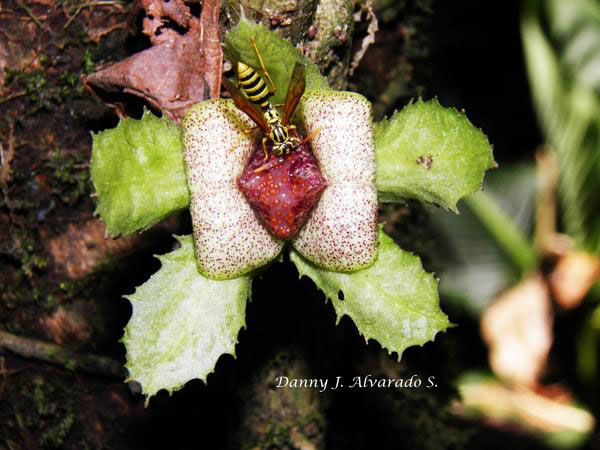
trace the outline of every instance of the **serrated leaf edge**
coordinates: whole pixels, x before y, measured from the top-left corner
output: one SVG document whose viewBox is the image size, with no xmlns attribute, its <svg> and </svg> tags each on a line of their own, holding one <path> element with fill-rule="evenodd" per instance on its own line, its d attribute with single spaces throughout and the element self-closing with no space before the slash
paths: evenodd
<svg viewBox="0 0 600 450">
<path fill-rule="evenodd" d="M 127 370 L 127 374 L 124 380 L 125 383 L 132 381 L 139 383 L 142 388 L 142 393 L 145 397 L 145 407 L 147 407 L 151 398 L 156 395 L 162 390 L 166 390 L 170 397 L 177 391 L 183 388 L 186 384 L 195 379 L 200 379 L 206 386 L 209 375 L 215 372 L 216 366 L 223 355 L 231 355 L 237 360 L 236 347 L 239 342 L 239 335 L 242 329 L 247 329 L 247 324 L 244 316 L 243 324 L 238 332 L 231 349 L 222 353 L 217 360 L 212 370 L 203 376 L 197 376 L 186 381 L 179 385 L 169 388 L 161 388 L 153 392 L 148 392 L 144 391 L 144 385 L 136 379 L 131 378 L 127 347 L 129 321 L 124 330 L 123 336 L 117 341 L 125 346 L 126 354 L 126 361 L 123 367 Z M 166 262 L 169 262 L 169 256 L 173 257 L 174 253 L 182 248 L 180 247 L 172 251 L 161 255 L 156 254 L 152 255 L 161 262 L 161 267 L 146 280 L 147 282 L 158 274 L 160 270 Z M 250 302 L 252 295 L 252 278 L 250 278 L 246 294 L 246 299 Z M 121 296 L 131 303 L 133 309 L 133 302 L 132 298 L 138 290 L 139 286 L 137 286 L 133 293 Z M 189 237 L 185 235 L 171 235 L 183 246 L 183 238 Z"/>
</svg>

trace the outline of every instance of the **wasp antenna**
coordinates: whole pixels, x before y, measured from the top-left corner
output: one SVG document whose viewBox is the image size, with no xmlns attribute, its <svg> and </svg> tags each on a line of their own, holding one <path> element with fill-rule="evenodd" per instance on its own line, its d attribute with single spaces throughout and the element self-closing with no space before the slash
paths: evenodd
<svg viewBox="0 0 600 450">
<path fill-rule="evenodd" d="M 275 94 L 277 89 L 273 82 L 268 71 L 267 70 L 256 43 L 256 36 L 254 35 L 251 40 L 252 45 L 254 49 L 260 65 L 263 72 L 268 80 L 271 87 L 271 91 L 274 95 Z"/>
<path fill-rule="evenodd" d="M 318 134 L 321 130 L 321 128 L 319 127 L 314 130 L 305 138 L 297 145 L 300 146 L 301 146 L 313 140 Z"/>
</svg>

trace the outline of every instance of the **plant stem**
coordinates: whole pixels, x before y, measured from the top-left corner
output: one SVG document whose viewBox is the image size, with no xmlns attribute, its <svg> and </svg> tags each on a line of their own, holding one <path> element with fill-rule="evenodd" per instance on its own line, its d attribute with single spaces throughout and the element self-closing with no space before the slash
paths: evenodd
<svg viewBox="0 0 600 450">
<path fill-rule="evenodd" d="M 538 262 L 538 256 L 530 242 L 507 216 L 487 193 L 483 192 L 478 192 L 477 194 L 468 196 L 464 200 L 467 205 L 494 239 L 498 245 L 518 270 L 522 276 L 535 268 Z"/>
<path fill-rule="evenodd" d="M 110 358 L 100 356 L 76 353 L 54 344 L 33 339 L 20 337 L 4 331 L 0 330 L 0 349 L 5 349 L 17 355 L 27 358 L 36 359 L 60 365 L 72 370 L 77 370 L 100 374 L 107 376 L 119 378 L 124 378 L 125 374 L 125 370 L 119 362 Z"/>
</svg>

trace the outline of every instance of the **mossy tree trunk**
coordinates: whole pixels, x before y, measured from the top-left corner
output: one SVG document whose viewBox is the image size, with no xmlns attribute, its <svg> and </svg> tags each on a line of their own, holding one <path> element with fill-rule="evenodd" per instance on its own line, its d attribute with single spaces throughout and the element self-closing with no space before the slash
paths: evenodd
<svg viewBox="0 0 600 450">
<path fill-rule="evenodd" d="M 346 87 L 351 55 L 354 32 L 354 12 L 360 10 L 361 5 L 348 0 L 228 0 L 226 7 L 226 17 L 230 23 L 236 23 L 240 16 L 244 16 L 254 21 L 263 23 L 266 27 L 273 28 L 282 37 L 287 39 L 301 48 L 313 63 L 317 64 L 322 73 L 326 74 L 332 87 L 342 89 Z"/>
</svg>

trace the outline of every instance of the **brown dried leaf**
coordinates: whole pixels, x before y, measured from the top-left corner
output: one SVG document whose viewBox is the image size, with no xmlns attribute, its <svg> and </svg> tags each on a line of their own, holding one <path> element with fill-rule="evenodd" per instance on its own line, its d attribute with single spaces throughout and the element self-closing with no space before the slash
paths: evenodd
<svg viewBox="0 0 600 450">
<path fill-rule="evenodd" d="M 494 420 L 495 424 L 503 425 L 516 422 L 526 428 L 545 433 L 572 432 L 581 433 L 590 433 L 594 428 L 595 421 L 593 415 L 587 411 L 577 406 L 571 401 L 549 398 L 526 388 L 515 389 L 507 387 L 495 380 L 481 380 L 461 383 L 459 387 L 463 404 L 457 405 L 457 412 L 461 413 L 461 406 L 475 410 L 487 417 Z"/>
<path fill-rule="evenodd" d="M 600 277 L 600 260 L 594 255 L 581 251 L 572 251 L 560 257 L 557 264 L 554 269 L 549 278 L 549 283 L 557 303 L 564 308 L 568 309 L 576 307 L 583 299 L 591 287 Z"/>
<path fill-rule="evenodd" d="M 191 14 L 189 9 L 182 0 L 173 0 L 169 1 L 155 0 L 139 0 L 139 4 L 146 12 L 146 16 L 144 19 L 144 33 L 148 35 L 154 45 L 164 41 L 164 38 L 161 38 L 161 34 L 156 33 L 165 23 L 164 19 L 170 19 L 178 25 L 185 28 L 190 28 L 190 22 L 198 22 Z"/>
<path fill-rule="evenodd" d="M 122 92 L 137 95 L 165 113 L 173 120 L 179 121 L 183 116 L 189 107 L 210 97 L 218 97 L 220 92 L 222 61 L 219 22 L 219 0 L 204 0 L 200 19 L 195 18 L 182 0 L 140 0 L 133 8 L 133 13 L 142 8 L 147 12 L 144 21 L 144 33 L 150 36 L 153 47 L 135 54 L 124 60 L 104 68 L 83 79 L 84 83 L 91 88 L 99 88 L 108 92 Z M 188 30 L 183 34 L 169 27 L 172 22 Z"/>
<path fill-rule="evenodd" d="M 206 98 L 205 89 L 205 84 L 202 71 L 198 70 L 202 65 L 200 42 L 196 34 L 189 34 L 185 36 L 176 37 L 170 42 L 165 42 L 138 53 L 124 60 L 96 72 L 87 77 L 86 82 L 109 92 L 120 91 L 137 95 L 155 107 L 165 112 L 174 120 L 179 120 L 188 108 Z"/>
<path fill-rule="evenodd" d="M 531 386 L 535 386 L 545 365 L 552 342 L 552 322 L 551 301 L 546 283 L 540 274 L 535 274 L 499 296 L 483 313 L 481 321 L 481 333 L 489 348 L 489 360 L 492 370 L 500 377 L 516 384 Z"/>
</svg>

